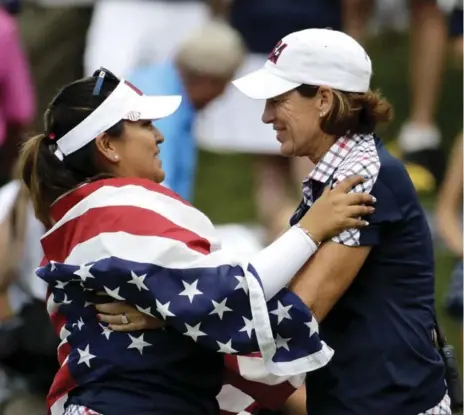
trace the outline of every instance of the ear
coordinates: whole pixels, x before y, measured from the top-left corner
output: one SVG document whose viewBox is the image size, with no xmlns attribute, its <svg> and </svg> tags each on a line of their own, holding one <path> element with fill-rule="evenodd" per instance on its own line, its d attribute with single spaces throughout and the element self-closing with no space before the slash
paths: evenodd
<svg viewBox="0 0 464 415">
<path fill-rule="evenodd" d="M 320 118 L 328 114 L 331 109 L 333 105 L 334 97 L 333 90 L 329 87 L 325 86 L 321 86 L 318 90 L 317 104 Z"/>
<path fill-rule="evenodd" d="M 105 132 L 96 137 L 95 142 L 98 154 L 105 160 L 110 163 L 117 164 L 120 160 L 120 155 L 118 151 L 118 147 L 116 144 L 115 139 L 111 137 Z"/>
</svg>

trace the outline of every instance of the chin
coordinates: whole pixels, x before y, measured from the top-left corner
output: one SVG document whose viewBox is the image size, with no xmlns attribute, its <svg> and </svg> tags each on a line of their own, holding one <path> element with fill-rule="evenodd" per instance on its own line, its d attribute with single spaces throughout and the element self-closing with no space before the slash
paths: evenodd
<svg viewBox="0 0 464 415">
<path fill-rule="evenodd" d="M 156 183 L 161 183 L 164 181 L 165 177 L 165 171 L 161 168 L 158 166 L 156 166 L 156 168 L 150 171 L 150 180 Z"/>
<path fill-rule="evenodd" d="M 162 170 L 158 170 L 160 171 L 156 171 L 154 175 L 154 179 L 153 181 L 157 183 L 162 183 L 165 179 L 165 172 Z"/>
<path fill-rule="evenodd" d="M 285 157 L 290 157 L 294 156 L 294 151 L 293 147 L 291 148 L 289 148 L 284 145 L 282 145 L 280 149 L 280 154 Z"/>
</svg>

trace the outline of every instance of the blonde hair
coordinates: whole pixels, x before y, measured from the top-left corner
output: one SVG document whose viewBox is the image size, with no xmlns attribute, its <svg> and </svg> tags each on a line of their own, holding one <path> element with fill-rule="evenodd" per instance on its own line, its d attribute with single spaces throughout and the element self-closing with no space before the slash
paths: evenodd
<svg viewBox="0 0 464 415">
<path fill-rule="evenodd" d="M 183 42 L 180 46 L 177 53 L 177 63 L 184 68 L 201 74 L 205 74 L 225 78 L 230 78 L 242 64 L 245 56 L 245 47 L 240 35 L 237 31 L 224 21 L 217 19 L 212 19 L 201 27 Z"/>
</svg>

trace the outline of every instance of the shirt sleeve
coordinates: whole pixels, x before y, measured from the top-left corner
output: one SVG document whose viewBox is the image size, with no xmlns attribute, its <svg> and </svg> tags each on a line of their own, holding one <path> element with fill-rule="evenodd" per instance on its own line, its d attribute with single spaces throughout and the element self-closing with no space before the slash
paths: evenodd
<svg viewBox="0 0 464 415">
<path fill-rule="evenodd" d="M 356 193 L 371 193 L 376 199 L 375 208 L 375 212 L 371 215 L 363 217 L 370 223 L 368 227 L 361 229 L 349 229 L 334 237 L 332 241 L 348 246 L 374 246 L 380 243 L 381 230 L 383 225 L 387 223 L 392 223 L 401 219 L 401 213 L 394 195 L 381 179 L 379 181 L 379 176 L 381 165 L 375 146 L 366 146 L 357 150 L 355 149 L 351 155 L 336 173 L 332 187 L 336 187 L 341 181 L 350 176 L 355 175 L 360 175 L 366 178 L 366 181 L 354 187 L 351 192 Z"/>
</svg>

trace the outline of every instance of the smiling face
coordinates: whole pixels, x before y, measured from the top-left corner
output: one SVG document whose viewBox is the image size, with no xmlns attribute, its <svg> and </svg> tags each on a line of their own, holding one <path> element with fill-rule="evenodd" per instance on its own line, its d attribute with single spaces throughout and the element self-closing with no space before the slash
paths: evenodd
<svg viewBox="0 0 464 415">
<path fill-rule="evenodd" d="M 332 104 L 332 98 L 331 89 L 320 87 L 315 96 L 310 98 L 302 96 L 296 89 L 281 95 L 267 100 L 262 117 L 262 121 L 267 124 L 272 124 L 275 131 L 277 140 L 281 143 L 280 151 L 283 156 L 308 156 L 313 162 L 317 162 L 320 157 L 327 149 L 326 147 L 333 138 L 327 137 L 321 129 L 321 118 L 329 111 Z"/>
<path fill-rule="evenodd" d="M 163 142 L 164 138 L 160 131 L 154 126 L 150 120 L 142 120 L 135 122 L 125 121 L 123 134 L 119 137 L 114 138 L 104 134 L 96 138 L 96 144 L 98 151 L 97 162 L 104 164 L 111 173 L 118 177 L 134 177 L 148 179 L 157 183 L 163 182 L 165 175 L 161 161 L 158 156 L 160 152 L 159 144 Z"/>
</svg>

